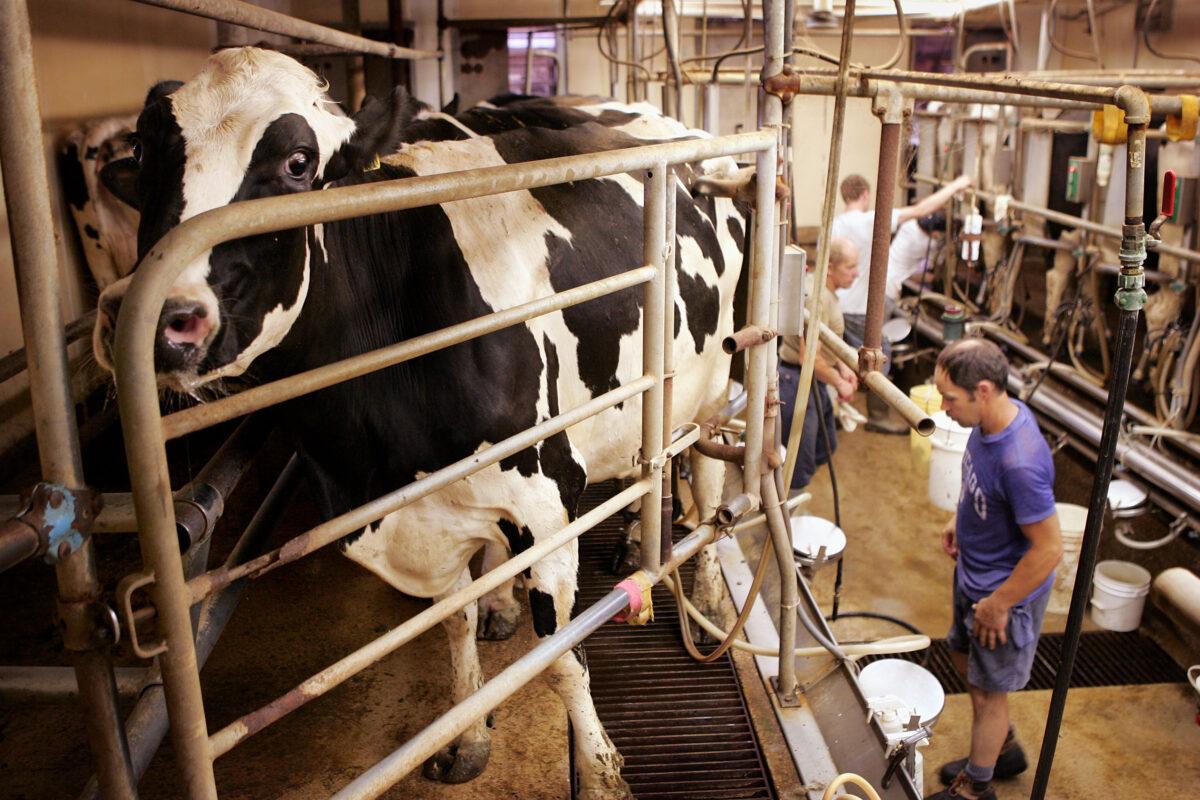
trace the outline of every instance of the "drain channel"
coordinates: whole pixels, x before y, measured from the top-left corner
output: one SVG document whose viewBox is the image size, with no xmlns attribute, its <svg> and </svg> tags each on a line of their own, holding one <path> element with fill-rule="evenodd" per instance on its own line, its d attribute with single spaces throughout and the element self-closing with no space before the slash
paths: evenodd
<svg viewBox="0 0 1200 800">
<path fill-rule="evenodd" d="M 641 627 L 608 623 L 583 642 L 594 701 L 600 718 L 625 761 L 623 774 L 638 800 L 726 800 L 771 800 L 775 798 L 730 655 L 706 666 L 693 661 L 682 648 L 674 599 L 661 584 L 653 590 L 656 621 Z M 605 521 L 580 539 L 580 577 L 576 608 L 583 609 L 602 598 L 618 580 L 610 571 L 612 556 L 621 539 L 620 516 Z M 614 494 L 608 483 L 588 488 L 581 505 L 581 514 Z M 689 563 L 681 571 L 685 586 L 690 588 L 694 570 Z M 675 527 L 676 540 L 689 532 Z"/>
<path fill-rule="evenodd" d="M 1095 631 L 1082 633 L 1070 684 L 1071 688 L 1118 686 L 1185 682 L 1185 672 L 1152 640 L 1136 632 Z M 869 656 L 859 660 L 861 665 L 883 658 L 900 658 L 922 664 L 936 676 L 948 694 L 966 692 L 966 686 L 953 667 L 945 640 L 933 641 L 927 652 L 904 653 L 893 656 Z M 1063 634 L 1043 634 L 1039 641 L 1029 682 L 1023 690 L 1053 690 L 1065 638 Z"/>
</svg>

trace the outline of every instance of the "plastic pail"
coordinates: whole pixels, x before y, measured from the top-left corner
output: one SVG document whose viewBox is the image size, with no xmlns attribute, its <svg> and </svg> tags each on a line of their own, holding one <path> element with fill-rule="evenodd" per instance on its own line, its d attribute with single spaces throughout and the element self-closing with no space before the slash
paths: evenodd
<svg viewBox="0 0 1200 800">
<path fill-rule="evenodd" d="M 919 434 L 914 430 L 910 432 L 910 446 L 913 463 L 920 477 L 924 478 L 928 476 L 931 451 L 931 445 L 929 439 Z M 910 399 L 920 408 L 930 415 L 937 413 L 941 407 L 941 396 L 934 384 L 921 384 L 912 387 L 909 392 Z"/>
<path fill-rule="evenodd" d="M 958 503 L 962 478 L 961 472 L 963 456 L 971 430 L 957 424 L 943 411 L 932 416 L 936 426 L 934 433 L 929 437 L 931 448 L 928 490 L 928 497 L 935 506 L 947 511 L 956 511 Z"/>
<path fill-rule="evenodd" d="M 1064 503 L 1055 503 L 1060 525 L 1063 548 L 1063 557 L 1056 569 L 1055 578 L 1047 608 L 1047 613 L 1066 614 L 1069 610 L 1077 570 L 1080 551 L 1087 515 L 1087 508 L 1079 505 Z"/>
<path fill-rule="evenodd" d="M 1095 569 L 1091 616 L 1098 625 L 1109 630 L 1118 631 L 1132 631 L 1138 628 L 1151 581 L 1151 574 L 1145 569 L 1132 563 L 1118 560 L 1106 560 L 1098 563 Z"/>
</svg>

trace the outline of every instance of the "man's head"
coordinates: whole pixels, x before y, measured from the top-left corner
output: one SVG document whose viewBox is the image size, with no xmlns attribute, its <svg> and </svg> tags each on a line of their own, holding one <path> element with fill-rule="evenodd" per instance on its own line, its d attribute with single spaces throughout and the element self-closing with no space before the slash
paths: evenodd
<svg viewBox="0 0 1200 800">
<path fill-rule="evenodd" d="M 844 238 L 833 238 L 830 243 L 830 250 L 827 286 L 831 289 L 846 289 L 853 285 L 859 274 L 858 262 L 859 256 L 859 251 L 857 247 L 851 240 Z"/>
<path fill-rule="evenodd" d="M 997 404 L 1007 399 L 1008 363 L 998 345 L 983 339 L 971 338 L 957 341 L 946 347 L 939 355 L 935 370 L 935 383 L 942 397 L 942 407 L 955 422 L 966 427 L 977 427 Z"/>
<path fill-rule="evenodd" d="M 917 225 L 927 236 L 935 236 L 945 232 L 946 224 L 946 219 L 945 214 L 941 211 L 936 211 L 928 215 L 917 219 Z"/>
<path fill-rule="evenodd" d="M 861 207 L 865 209 L 869 201 L 870 193 L 870 185 L 865 177 L 857 174 L 853 174 L 846 177 L 840 185 L 840 192 L 843 200 L 848 207 Z"/>
</svg>

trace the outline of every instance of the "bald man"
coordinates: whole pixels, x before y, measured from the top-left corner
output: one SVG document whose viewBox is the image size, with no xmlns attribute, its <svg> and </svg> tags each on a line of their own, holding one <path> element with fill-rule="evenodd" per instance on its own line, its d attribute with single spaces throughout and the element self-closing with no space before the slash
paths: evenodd
<svg viewBox="0 0 1200 800">
<path fill-rule="evenodd" d="M 832 386 L 843 401 L 849 402 L 858 388 L 857 375 L 823 346 L 817 352 L 812 389 L 803 428 L 791 490 L 798 491 L 808 484 L 819 465 L 827 463 L 837 444 L 832 403 L 820 383 Z M 859 252 L 854 243 L 844 238 L 833 238 L 830 245 L 830 259 L 820 313 L 821 320 L 840 337 L 844 332 L 844 320 L 835 291 L 852 285 L 858 275 Z M 799 336 L 784 336 L 780 348 L 779 387 L 782 406 L 782 439 L 787 445 L 804 352 L 803 338 Z M 814 276 L 810 271 L 806 284 L 806 292 L 810 297 L 814 287 Z"/>
</svg>

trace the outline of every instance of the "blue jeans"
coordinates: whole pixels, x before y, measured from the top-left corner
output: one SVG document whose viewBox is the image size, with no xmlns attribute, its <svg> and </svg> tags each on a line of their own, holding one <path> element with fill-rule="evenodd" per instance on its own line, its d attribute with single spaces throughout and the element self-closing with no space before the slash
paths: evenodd
<svg viewBox="0 0 1200 800">
<path fill-rule="evenodd" d="M 814 378 L 810 392 L 810 399 L 804 419 L 791 489 L 801 489 L 808 485 L 818 466 L 828 462 L 832 453 L 837 448 L 836 429 L 832 404 L 823 385 Z M 781 405 L 782 439 L 786 447 L 790 432 L 790 428 L 799 384 L 800 368 L 780 361 L 779 372 L 779 389 Z M 830 445 L 827 449 L 820 428 L 820 418 L 824 418 Z"/>
</svg>

